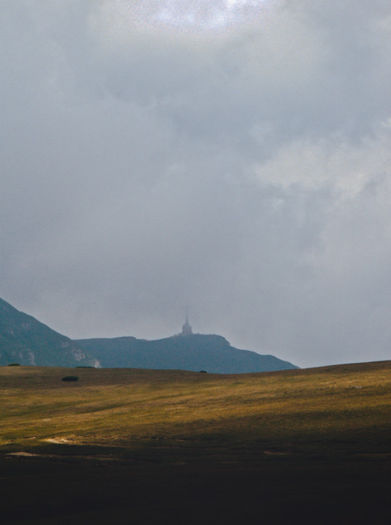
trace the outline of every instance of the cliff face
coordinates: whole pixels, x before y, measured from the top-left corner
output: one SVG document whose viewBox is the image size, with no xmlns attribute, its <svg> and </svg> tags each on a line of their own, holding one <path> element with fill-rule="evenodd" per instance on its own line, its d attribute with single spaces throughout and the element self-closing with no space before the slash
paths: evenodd
<svg viewBox="0 0 391 525">
<path fill-rule="evenodd" d="M 51 329 L 31 316 L 19 311 L 4 300 L 0 299 L 0 365 L 5 365 L 16 362 L 22 365 L 53 366 L 73 366 L 82 365 L 99 366 L 98 361 L 92 357 L 75 342 Z"/>
</svg>

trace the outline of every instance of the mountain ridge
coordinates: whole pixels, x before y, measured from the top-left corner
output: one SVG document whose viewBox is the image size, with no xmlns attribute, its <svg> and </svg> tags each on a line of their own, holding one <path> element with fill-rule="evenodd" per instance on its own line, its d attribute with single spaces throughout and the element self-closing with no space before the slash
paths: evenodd
<svg viewBox="0 0 391 525">
<path fill-rule="evenodd" d="M 127 337 L 83 339 L 75 340 L 77 344 L 96 357 L 103 367 L 114 368 L 120 367 L 131 368 L 168 369 L 180 369 L 194 371 L 203 370 L 214 373 L 247 373 L 294 369 L 299 368 L 288 362 L 271 355 L 263 355 L 253 351 L 234 348 L 223 336 L 212 334 L 180 334 L 156 340 L 137 339 L 131 336 Z"/>
<path fill-rule="evenodd" d="M 209 372 L 229 374 L 273 371 L 299 368 L 292 364 L 271 355 L 261 355 L 254 351 L 238 349 L 232 346 L 222 335 L 193 333 L 187 318 L 180 334 L 154 340 L 141 339 L 131 336 L 112 338 L 71 339 L 57 332 L 28 314 L 20 311 L 4 300 L 0 298 L 0 366 L 16 363 L 23 365 L 40 366 L 61 366 L 65 367 L 88 366 L 114 368 L 137 368 L 166 370 L 171 369 L 195 371 L 205 370 Z"/>
<path fill-rule="evenodd" d="M 0 365 L 5 365 L 15 362 L 22 365 L 43 366 L 75 366 L 79 365 L 98 366 L 98 361 L 90 356 L 73 341 L 69 338 L 57 332 L 32 316 L 20 311 L 4 300 L 0 298 Z"/>
</svg>

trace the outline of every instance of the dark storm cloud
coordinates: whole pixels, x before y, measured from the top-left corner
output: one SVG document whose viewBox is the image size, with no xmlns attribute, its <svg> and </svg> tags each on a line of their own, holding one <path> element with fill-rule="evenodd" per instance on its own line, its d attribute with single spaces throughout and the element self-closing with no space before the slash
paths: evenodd
<svg viewBox="0 0 391 525">
<path fill-rule="evenodd" d="M 187 304 L 197 331 L 224 333 L 235 345 L 272 353 L 301 365 L 387 358 L 390 339 L 389 319 L 391 303 L 389 267 L 391 254 L 390 155 L 391 8 L 388 1 L 336 1 L 242 2 L 228 9 L 228 2 L 210 3 L 145 1 L 135 6 L 126 1 L 3 1 L 0 16 L 1 100 L 0 260 L 1 296 L 68 335 L 78 337 L 128 334 L 147 337 L 163 336 L 178 330 Z"/>
</svg>

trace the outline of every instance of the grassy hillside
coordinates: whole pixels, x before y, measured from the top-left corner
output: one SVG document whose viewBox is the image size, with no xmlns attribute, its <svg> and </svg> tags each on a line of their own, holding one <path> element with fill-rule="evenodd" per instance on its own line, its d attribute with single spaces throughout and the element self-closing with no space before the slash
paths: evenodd
<svg viewBox="0 0 391 525">
<path fill-rule="evenodd" d="M 218 514 L 226 523 L 253 522 L 260 513 L 269 517 L 267 523 L 288 523 L 288 515 L 294 510 L 301 513 L 301 522 L 328 522 L 336 511 L 344 519 L 333 523 L 383 523 L 388 517 L 388 494 L 391 488 L 391 362 L 384 362 L 257 374 L 224 376 L 178 371 L 158 371 L 115 369 L 81 369 L 9 367 L 0 368 L 0 435 L 3 494 L 8 494 L 6 509 L 13 522 L 31 522 L 31 511 L 46 523 L 57 523 L 59 512 L 72 517 L 72 523 L 96 523 L 98 517 L 125 523 L 130 515 L 134 523 L 163 523 L 163 515 L 172 523 L 201 523 L 206 506 L 212 521 Z M 60 379 L 70 374 L 79 376 L 79 382 L 65 383 Z M 17 487 L 29 486 L 29 495 L 12 492 Z M 188 513 L 192 513 L 184 522 L 179 519 L 181 512 Z M 43 504 L 44 494 L 50 495 L 50 505 Z M 99 499 L 99 512 L 94 506 Z"/>
</svg>

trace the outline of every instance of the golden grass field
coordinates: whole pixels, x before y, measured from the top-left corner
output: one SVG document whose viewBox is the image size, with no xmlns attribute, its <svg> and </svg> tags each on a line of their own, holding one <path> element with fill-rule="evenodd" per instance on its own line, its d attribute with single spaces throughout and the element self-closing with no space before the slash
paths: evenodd
<svg viewBox="0 0 391 525">
<path fill-rule="evenodd" d="M 259 374 L 217 375 L 188 372 L 119 369 L 0 367 L 0 413 L 1 489 L 6 501 L 4 516 L 8 523 L 112 523 L 113 519 L 119 523 L 207 523 L 205 511 L 212 521 L 257 523 L 257 516 L 265 517 L 258 523 L 292 523 L 292 509 L 300 514 L 300 522 L 367 523 L 389 523 L 388 494 L 391 488 L 391 361 Z M 67 384 L 60 379 L 68 375 L 78 375 L 79 381 Z"/>
</svg>

